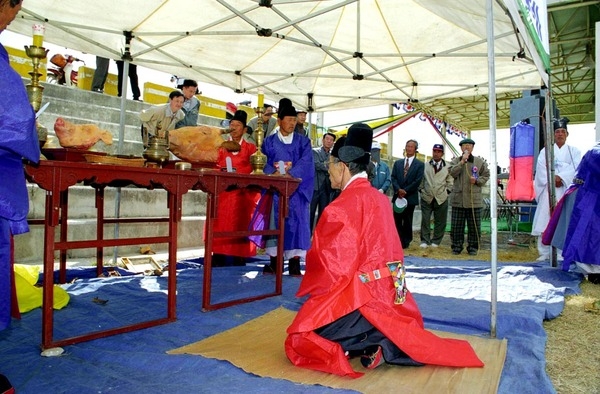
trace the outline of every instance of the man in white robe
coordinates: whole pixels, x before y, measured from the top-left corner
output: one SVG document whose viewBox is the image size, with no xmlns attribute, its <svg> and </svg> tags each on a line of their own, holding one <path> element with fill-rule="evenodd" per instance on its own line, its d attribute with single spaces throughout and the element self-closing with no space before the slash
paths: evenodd
<svg viewBox="0 0 600 394">
<path fill-rule="evenodd" d="M 561 198 L 572 181 L 581 160 L 581 152 L 576 148 L 567 144 L 566 141 L 568 134 L 567 128 L 568 118 L 563 118 L 558 120 L 554 121 L 554 149 L 555 187 L 556 201 Z M 548 224 L 551 214 L 550 209 L 548 188 L 547 171 L 545 156 L 545 148 L 543 148 L 538 155 L 534 184 L 536 196 L 537 206 L 533 221 L 532 231 L 532 235 L 538 236 L 538 250 L 539 254 L 538 261 L 544 261 L 549 260 L 551 250 L 551 246 L 542 244 L 541 240 L 541 236 Z"/>
</svg>

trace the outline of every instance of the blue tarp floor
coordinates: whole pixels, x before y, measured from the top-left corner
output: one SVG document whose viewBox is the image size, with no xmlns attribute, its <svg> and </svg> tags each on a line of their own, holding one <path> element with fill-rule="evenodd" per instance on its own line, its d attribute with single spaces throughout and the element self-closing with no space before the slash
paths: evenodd
<svg viewBox="0 0 600 394">
<path fill-rule="evenodd" d="M 177 279 L 177 322 L 69 346 L 60 357 L 44 357 L 40 356 L 41 330 L 41 308 L 25 313 L 20 320 L 13 319 L 11 327 L 0 332 L 0 372 L 8 377 L 18 393 L 148 393 L 152 392 L 187 393 L 237 392 L 254 393 L 309 393 L 350 392 L 316 385 L 303 385 L 284 380 L 263 378 L 247 373 L 227 362 L 191 355 L 167 355 L 167 351 L 195 342 L 244 323 L 281 306 L 296 311 L 304 300 L 294 297 L 301 278 L 284 276 L 283 295 L 210 312 L 201 312 L 203 268 L 201 259 L 179 261 Z M 545 371 L 545 352 L 546 334 L 542 324 L 543 320 L 557 317 L 563 309 L 565 295 L 580 293 L 581 274 L 562 272 L 545 264 L 524 263 L 520 264 L 498 264 L 497 339 L 508 339 L 508 351 L 498 393 L 551 393 L 555 391 Z M 67 279 L 78 279 L 64 286 L 71 296 L 69 306 L 54 313 L 54 340 L 80 334 L 166 316 L 166 276 L 123 275 L 119 277 L 95 278 L 94 268 L 70 267 Z M 407 282 L 423 314 L 427 328 L 465 334 L 490 336 L 490 263 L 482 261 L 442 261 L 409 256 L 407 260 Z M 213 269 L 213 303 L 274 290 L 274 277 L 260 274 L 266 260 L 258 258 L 244 267 L 226 267 Z M 109 301 L 104 305 L 93 303 L 95 297 Z M 265 327 L 265 335 L 269 335 L 269 327 Z"/>
</svg>

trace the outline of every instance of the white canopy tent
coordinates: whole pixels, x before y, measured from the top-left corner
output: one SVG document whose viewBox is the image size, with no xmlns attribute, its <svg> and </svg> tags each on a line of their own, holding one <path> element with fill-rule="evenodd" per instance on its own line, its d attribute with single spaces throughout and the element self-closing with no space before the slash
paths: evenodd
<svg viewBox="0 0 600 394">
<path fill-rule="evenodd" d="M 259 86 L 264 88 L 266 98 L 276 102 L 282 97 L 289 97 L 297 107 L 326 111 L 417 100 L 423 103 L 437 98 L 484 95 L 488 94 L 486 19 L 485 3 L 478 0 L 460 0 L 449 2 L 430 0 L 205 0 L 126 0 L 80 1 L 75 5 L 59 1 L 41 0 L 25 3 L 19 16 L 8 29 L 29 36 L 33 22 L 45 21 L 47 41 L 84 52 L 116 59 L 121 58 L 127 32 L 132 33 L 131 52 L 134 64 L 227 87 L 235 91 L 257 94 Z M 540 88 L 542 80 L 533 62 L 518 58 L 524 39 L 518 35 L 505 10 L 495 2 L 494 7 L 494 34 L 497 92 Z"/>
<path fill-rule="evenodd" d="M 84 52 L 119 59 L 125 46 L 125 37 L 131 35 L 131 59 L 138 65 L 227 87 L 237 92 L 255 94 L 262 88 L 267 99 L 277 102 L 281 97 L 289 97 L 296 107 L 313 111 L 327 111 L 401 102 L 417 102 L 424 104 L 435 99 L 483 95 L 489 97 L 492 168 L 496 168 L 495 126 L 495 98 L 497 93 L 535 89 L 548 82 L 547 75 L 535 67 L 542 64 L 537 54 L 529 50 L 531 42 L 520 21 L 512 21 L 504 2 L 514 4 L 514 0 L 459 0 L 442 2 L 435 0 L 106 0 L 99 1 L 81 0 L 73 4 L 57 0 L 38 0 L 25 3 L 19 16 L 8 28 L 22 34 L 31 34 L 31 24 L 43 21 L 46 26 L 45 40 Z M 497 231 L 495 209 L 492 209 L 492 273 L 491 334 L 495 337 Z M 496 173 L 492 170 L 491 185 L 496 183 Z M 491 193 L 492 207 L 496 206 L 495 193 Z"/>
</svg>

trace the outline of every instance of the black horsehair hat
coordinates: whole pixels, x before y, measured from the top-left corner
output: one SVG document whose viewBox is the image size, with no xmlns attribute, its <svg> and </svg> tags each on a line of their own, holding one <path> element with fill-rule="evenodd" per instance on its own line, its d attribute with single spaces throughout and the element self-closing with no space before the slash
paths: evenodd
<svg viewBox="0 0 600 394">
<path fill-rule="evenodd" d="M 295 108 L 292 104 L 291 100 L 287 98 L 282 98 L 279 102 L 279 103 L 277 114 L 277 118 L 282 119 L 286 116 L 291 116 L 296 117 L 297 113 Z"/>
<path fill-rule="evenodd" d="M 332 156 L 339 159 L 339 150 L 345 143 L 347 137 L 346 136 L 342 136 L 336 140 L 334 145 L 331 151 L 331 156 Z"/>
<path fill-rule="evenodd" d="M 354 162 L 358 164 L 368 164 L 370 160 L 370 155 L 373 136 L 373 131 L 371 127 L 363 123 L 354 123 L 348 130 L 347 137 L 344 146 L 340 148 L 338 155 L 340 160 L 346 163 Z"/>
<path fill-rule="evenodd" d="M 230 120 L 230 121 L 234 121 L 235 120 L 240 121 L 245 127 L 247 123 L 247 116 L 248 116 L 246 112 L 242 110 L 237 110 L 234 115 Z"/>
<path fill-rule="evenodd" d="M 555 132 L 558 129 L 563 129 L 567 130 L 567 125 L 570 120 L 569 118 L 564 117 L 560 119 L 555 119 L 553 122 L 553 128 Z"/>
</svg>

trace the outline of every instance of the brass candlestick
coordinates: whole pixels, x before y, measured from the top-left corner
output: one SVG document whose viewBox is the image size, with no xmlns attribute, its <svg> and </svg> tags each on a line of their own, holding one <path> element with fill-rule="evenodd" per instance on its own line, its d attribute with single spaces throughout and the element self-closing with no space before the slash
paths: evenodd
<svg viewBox="0 0 600 394">
<path fill-rule="evenodd" d="M 25 86 L 28 94 L 29 100 L 35 112 L 39 111 L 41 107 L 43 93 L 44 87 L 40 85 L 39 81 L 42 74 L 39 71 L 41 60 L 46 58 L 48 50 L 43 47 L 33 46 L 25 46 L 27 56 L 32 59 L 33 69 L 29 74 L 31 75 L 31 83 Z"/>
<path fill-rule="evenodd" d="M 267 162 L 267 157 L 262 152 L 263 134 L 264 136 L 263 126 L 263 122 L 262 117 L 264 110 L 263 106 L 258 106 L 255 110 L 258 116 L 257 121 L 257 128 L 256 132 L 257 138 L 257 151 L 250 156 L 250 162 L 252 166 L 253 170 L 252 174 L 264 174 L 263 170 Z"/>
</svg>

